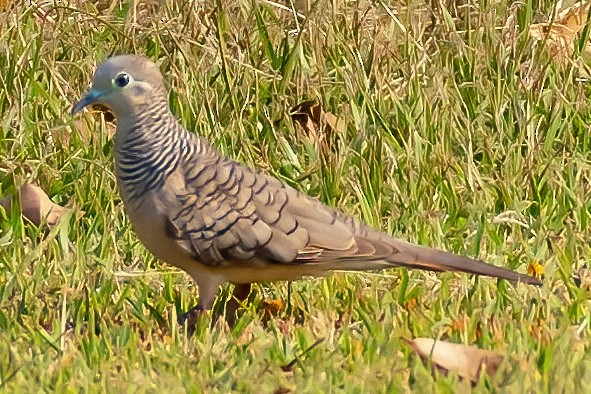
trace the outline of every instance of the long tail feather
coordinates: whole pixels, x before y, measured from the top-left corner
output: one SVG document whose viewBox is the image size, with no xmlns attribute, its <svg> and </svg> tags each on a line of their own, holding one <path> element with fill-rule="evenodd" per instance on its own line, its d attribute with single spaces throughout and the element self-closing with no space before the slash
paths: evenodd
<svg viewBox="0 0 591 394">
<path fill-rule="evenodd" d="M 391 254 L 387 260 L 393 265 L 436 271 L 458 271 L 486 276 L 506 279 L 511 281 L 522 282 L 527 284 L 539 286 L 542 284 L 539 279 L 507 269 L 491 265 L 479 260 L 469 258 L 434 249 L 424 247 L 416 245 L 403 241 L 395 239 L 390 239 L 388 243 L 392 245 L 398 251 Z"/>
</svg>

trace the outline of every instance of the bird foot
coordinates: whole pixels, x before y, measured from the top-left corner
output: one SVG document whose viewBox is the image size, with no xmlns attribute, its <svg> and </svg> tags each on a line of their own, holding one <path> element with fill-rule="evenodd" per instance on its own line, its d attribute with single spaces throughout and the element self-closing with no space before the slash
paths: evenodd
<svg viewBox="0 0 591 394">
<path fill-rule="evenodd" d="M 228 301 L 225 306 L 224 311 L 220 313 L 215 313 L 212 317 L 211 326 L 212 328 L 221 317 L 227 323 L 230 328 L 234 327 L 237 320 L 237 312 L 243 301 L 247 299 L 248 295 L 250 294 L 251 286 L 250 284 L 236 284 L 234 290 L 232 299 Z M 189 334 L 192 334 L 196 331 L 198 322 L 203 315 L 209 313 L 208 309 L 202 308 L 201 303 L 191 308 L 185 313 L 177 317 L 177 321 L 180 326 L 187 325 Z"/>
</svg>

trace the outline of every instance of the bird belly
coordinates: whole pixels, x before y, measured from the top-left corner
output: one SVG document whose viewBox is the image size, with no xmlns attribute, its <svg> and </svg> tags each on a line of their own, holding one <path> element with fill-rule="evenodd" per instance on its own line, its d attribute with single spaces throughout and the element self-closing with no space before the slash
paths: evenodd
<svg viewBox="0 0 591 394">
<path fill-rule="evenodd" d="M 126 201 L 126 197 L 122 194 L 125 210 L 129 218 L 133 228 L 142 244 L 157 258 L 167 263 L 177 267 L 193 275 L 193 271 L 200 266 L 205 270 L 205 266 L 196 262 L 192 257 L 166 234 L 165 217 L 161 203 L 152 192 L 149 192 L 141 198 L 141 204 L 134 204 L 130 201 Z"/>
<path fill-rule="evenodd" d="M 225 278 L 227 282 L 238 283 L 256 283 L 277 281 L 296 280 L 308 276 L 314 277 L 318 276 L 322 276 L 326 274 L 326 270 L 321 267 L 312 267 L 305 265 L 289 265 L 261 262 L 261 264 L 252 264 L 252 262 L 234 262 L 224 266 L 215 268 L 212 271 Z"/>
<path fill-rule="evenodd" d="M 222 261 L 217 266 L 212 266 L 201 263 L 194 255 L 189 253 L 170 237 L 166 231 L 166 216 L 167 204 L 162 202 L 161 196 L 154 192 L 148 192 L 141 198 L 141 204 L 135 204 L 122 193 L 124 204 L 134 230 L 145 247 L 159 259 L 185 271 L 198 283 L 203 283 L 214 277 L 216 282 L 249 283 L 295 280 L 305 277 L 313 277 L 324 276 L 328 271 L 337 270 L 368 270 L 384 268 L 384 262 L 354 261 L 330 261 L 310 263 L 290 264 L 273 263 L 263 259 L 253 258 L 248 260 Z"/>
</svg>

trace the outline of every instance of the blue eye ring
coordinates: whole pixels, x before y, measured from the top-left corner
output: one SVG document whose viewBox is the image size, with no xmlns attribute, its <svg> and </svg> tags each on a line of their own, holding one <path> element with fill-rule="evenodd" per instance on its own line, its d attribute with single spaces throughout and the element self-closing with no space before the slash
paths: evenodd
<svg viewBox="0 0 591 394">
<path fill-rule="evenodd" d="M 115 77 L 115 84 L 121 88 L 127 86 L 131 79 L 130 75 L 126 73 L 121 73 Z"/>
</svg>

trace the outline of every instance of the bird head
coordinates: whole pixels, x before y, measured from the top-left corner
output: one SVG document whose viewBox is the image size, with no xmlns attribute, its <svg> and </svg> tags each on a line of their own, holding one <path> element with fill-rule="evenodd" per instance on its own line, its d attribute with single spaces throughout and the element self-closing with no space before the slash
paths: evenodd
<svg viewBox="0 0 591 394">
<path fill-rule="evenodd" d="M 99 65 L 92 80 L 92 87 L 71 109 L 72 116 L 91 104 L 102 104 L 111 110 L 118 119 L 131 115 L 142 109 L 144 105 L 157 99 L 166 98 L 166 91 L 163 78 L 157 66 L 146 57 L 137 55 L 121 55 L 110 58 Z"/>
</svg>

